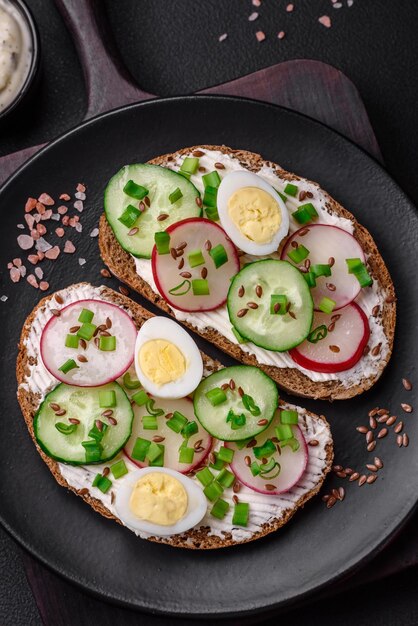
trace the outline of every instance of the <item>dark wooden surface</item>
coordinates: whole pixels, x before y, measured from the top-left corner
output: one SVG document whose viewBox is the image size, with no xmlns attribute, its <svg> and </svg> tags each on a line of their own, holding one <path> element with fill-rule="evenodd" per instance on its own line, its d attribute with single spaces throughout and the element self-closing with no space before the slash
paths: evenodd
<svg viewBox="0 0 418 626">
<path fill-rule="evenodd" d="M 344 74 L 332 67 L 318 61 L 296 60 L 282 63 L 230 82 L 203 90 L 202 93 L 223 94 L 250 97 L 282 105 L 304 113 L 329 125 L 361 146 L 376 158 L 381 160 L 380 151 L 363 103 L 355 86 Z M 82 66 L 86 83 L 88 105 L 85 119 L 124 104 L 157 97 L 142 90 L 135 84 L 122 64 L 110 33 L 99 7 L 99 0 L 55 0 L 73 37 Z M 416 520 L 412 520 L 396 540 L 362 572 L 343 584 L 345 588 L 378 579 L 418 563 L 418 537 L 416 529 Z M 29 556 L 25 556 L 25 564 L 27 575 L 45 623 L 55 625 L 57 612 L 65 585 Z M 0 184 L 27 159 L 38 150 L 40 145 L 0 158 Z M 71 619 L 70 612 L 67 617 L 58 623 L 69 624 Z M 341 585 L 332 591 L 341 591 Z"/>
</svg>

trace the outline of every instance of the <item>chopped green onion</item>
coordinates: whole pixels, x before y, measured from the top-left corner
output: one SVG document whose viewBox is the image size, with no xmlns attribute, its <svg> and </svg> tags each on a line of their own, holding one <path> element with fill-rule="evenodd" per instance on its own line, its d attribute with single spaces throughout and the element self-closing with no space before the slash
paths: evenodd
<svg viewBox="0 0 418 626">
<path fill-rule="evenodd" d="M 298 191 L 298 186 L 290 183 L 288 183 L 284 188 L 284 193 L 293 197 L 294 197 L 297 195 Z"/>
<path fill-rule="evenodd" d="M 181 463 L 185 463 L 190 464 L 193 462 L 194 454 L 195 453 L 194 448 L 190 447 L 182 447 L 180 448 L 179 461 Z"/>
<path fill-rule="evenodd" d="M 360 258 L 349 258 L 345 260 L 348 268 L 348 273 L 352 274 L 355 273 L 361 269 L 363 265 L 363 263 Z"/>
<path fill-rule="evenodd" d="M 286 440 L 280 441 L 280 445 L 282 449 L 283 448 L 287 446 L 290 446 L 293 452 L 295 452 L 299 449 L 300 445 L 298 440 L 294 437 L 292 437 Z"/>
<path fill-rule="evenodd" d="M 210 514 L 216 518 L 221 519 L 223 519 L 228 511 L 230 506 L 228 502 L 220 498 L 215 502 L 210 512 Z"/>
<path fill-rule="evenodd" d="M 77 336 L 87 341 L 88 341 L 92 338 L 97 327 L 97 326 L 91 323 L 83 323 L 82 325 L 77 332 Z"/>
<path fill-rule="evenodd" d="M 169 294 L 173 295 L 174 296 L 179 296 L 186 295 L 189 291 L 191 287 L 191 281 L 187 279 L 183 281 L 178 285 L 169 290 Z M 183 286 L 186 285 L 185 287 Z"/>
<path fill-rule="evenodd" d="M 312 203 L 306 203 L 306 204 L 299 206 L 296 211 L 292 213 L 292 215 L 296 221 L 300 224 L 305 224 L 317 218 L 318 214 L 315 208 Z"/>
<path fill-rule="evenodd" d="M 327 327 L 326 325 L 320 325 L 314 329 L 308 334 L 307 339 L 310 343 L 314 343 L 314 344 L 323 339 L 327 336 L 328 332 Z"/>
<path fill-rule="evenodd" d="M 312 288 L 316 286 L 316 278 L 315 274 L 311 271 L 309 271 L 307 272 L 302 274 L 308 284 L 309 287 Z"/>
<path fill-rule="evenodd" d="M 112 408 L 116 406 L 116 394 L 114 390 L 100 390 L 99 393 L 99 404 L 100 408 Z"/>
<path fill-rule="evenodd" d="M 192 436 L 198 432 L 198 426 L 196 421 L 191 421 L 186 424 L 182 430 L 182 435 L 187 439 L 188 439 Z"/>
<path fill-rule="evenodd" d="M 149 466 L 163 466 L 165 446 L 162 444 L 157 444 L 151 441 L 147 452 L 146 457 L 149 461 Z"/>
<path fill-rule="evenodd" d="M 196 474 L 197 479 L 199 480 L 201 484 L 205 487 L 213 481 L 214 477 L 212 473 L 208 467 L 204 467 L 203 469 L 199 470 Z"/>
<path fill-rule="evenodd" d="M 123 377 L 123 385 L 128 389 L 133 390 L 138 388 L 142 386 L 138 379 L 137 381 L 136 379 L 132 379 L 129 373 L 130 372 L 126 372 Z"/>
<path fill-rule="evenodd" d="M 275 189 L 276 192 L 284 203 L 287 203 L 285 202 L 289 199 L 286 196 L 277 189 Z"/>
<path fill-rule="evenodd" d="M 125 462 L 123 459 L 121 459 L 109 467 L 111 468 L 110 469 L 114 478 L 117 479 L 127 474 L 128 472 Z"/>
<path fill-rule="evenodd" d="M 143 406 L 147 403 L 149 399 L 148 395 L 145 391 L 145 390 L 142 389 L 136 393 L 132 396 L 132 400 L 139 406 Z"/>
<path fill-rule="evenodd" d="M 179 187 L 178 187 L 170 194 L 169 195 L 169 201 L 172 205 L 173 204 L 183 197 L 182 191 L 181 191 Z"/>
<path fill-rule="evenodd" d="M 99 341 L 99 349 L 103 351 L 112 351 L 116 350 L 116 336 L 100 336 Z"/>
<path fill-rule="evenodd" d="M 251 395 L 245 394 L 244 394 L 241 399 L 243 403 L 245 408 L 250 411 L 250 413 L 254 416 L 258 416 L 262 413 L 261 412 L 260 408 L 256 405 L 254 400 Z"/>
<path fill-rule="evenodd" d="M 326 264 L 314 264 L 316 265 L 312 265 L 311 264 L 310 271 L 314 273 L 315 277 L 318 278 L 322 276 L 327 276 L 325 277 L 331 276 L 331 269 L 330 265 Z"/>
<path fill-rule="evenodd" d="M 97 487 L 102 493 L 106 493 L 112 485 L 112 481 L 108 478 L 107 477 L 102 475 L 103 474 L 97 474 L 94 479 L 92 485 L 93 487 Z"/>
<path fill-rule="evenodd" d="M 254 438 L 251 437 L 246 439 L 237 441 L 234 442 L 240 451 L 241 450 Z"/>
<path fill-rule="evenodd" d="M 253 450 L 254 456 L 258 459 L 267 458 L 273 454 L 277 451 L 275 445 L 271 439 L 267 439 L 263 445 L 254 447 Z"/>
<path fill-rule="evenodd" d="M 337 302 L 327 297 L 323 297 L 319 304 L 319 309 L 323 312 L 328 314 L 332 313 L 333 310 Z"/>
<path fill-rule="evenodd" d="M 207 394 L 205 394 L 212 406 L 217 406 L 227 400 L 227 397 L 225 393 L 221 388 L 217 387 L 216 387 L 205 393 Z"/>
<path fill-rule="evenodd" d="M 296 248 L 292 248 L 292 250 L 286 255 L 295 263 L 300 263 L 304 260 L 309 256 L 309 251 L 306 247 L 301 244 Z"/>
<path fill-rule="evenodd" d="M 79 367 L 74 360 L 75 359 L 68 359 L 66 362 L 59 367 L 59 371 L 61 371 L 65 374 L 66 374 L 73 369 Z"/>
<path fill-rule="evenodd" d="M 259 465 L 260 473 L 268 473 L 272 471 L 276 466 L 276 460 L 272 457 L 265 463 Z"/>
<path fill-rule="evenodd" d="M 213 260 L 216 268 L 217 269 L 228 261 L 228 256 L 223 244 L 219 244 L 211 249 L 209 253 Z"/>
<path fill-rule="evenodd" d="M 354 259 L 345 259 L 348 267 L 348 272 L 354 274 L 358 280 L 362 288 L 368 286 L 372 285 L 373 281 L 372 277 L 369 274 L 365 265 L 358 257 Z"/>
<path fill-rule="evenodd" d="M 201 249 L 196 249 L 198 250 L 194 250 L 188 254 L 188 261 L 191 268 L 196 267 L 205 263 L 205 259 L 204 258 Z"/>
<path fill-rule="evenodd" d="M 223 461 L 227 463 L 231 463 L 233 459 L 234 455 L 234 450 L 226 447 L 222 445 L 217 453 L 218 458 Z"/>
<path fill-rule="evenodd" d="M 205 189 L 208 187 L 218 188 L 221 182 L 221 179 L 218 172 L 215 170 L 211 172 L 202 176 L 202 180 L 204 184 Z"/>
<path fill-rule="evenodd" d="M 137 220 L 141 216 L 141 211 L 132 205 L 128 205 L 124 211 L 118 219 L 122 224 L 128 228 L 132 228 Z"/>
<path fill-rule="evenodd" d="M 276 427 L 275 430 L 276 435 L 280 442 L 287 440 L 293 437 L 293 433 L 291 425 L 287 424 L 281 424 Z"/>
<path fill-rule="evenodd" d="M 125 185 L 123 189 L 124 193 L 138 200 L 142 200 L 144 198 L 149 194 L 149 190 L 142 186 L 137 184 L 133 180 L 129 180 Z"/>
<path fill-rule="evenodd" d="M 237 340 L 239 344 L 244 344 L 248 342 L 248 340 L 243 337 L 242 336 L 234 327 L 231 327 L 232 332 Z"/>
<path fill-rule="evenodd" d="M 100 420 L 96 421 L 101 424 L 99 429 L 96 423 L 96 422 L 90 430 L 88 434 L 88 436 L 92 439 L 93 439 L 98 443 L 102 440 L 105 433 L 109 427 L 109 426 Z"/>
<path fill-rule="evenodd" d="M 68 424 L 61 422 L 57 422 L 56 424 L 55 422 L 55 427 L 61 434 L 68 435 L 74 433 L 77 428 L 77 424 Z"/>
<path fill-rule="evenodd" d="M 210 467 L 211 467 L 216 470 L 222 470 L 224 467 L 224 461 L 220 460 L 217 452 L 214 453 L 215 459 L 215 463 L 210 463 Z"/>
<path fill-rule="evenodd" d="M 239 502 L 235 504 L 234 511 L 232 519 L 232 524 L 245 527 L 248 525 L 249 511 L 249 503 Z"/>
<path fill-rule="evenodd" d="M 159 232 L 155 232 L 154 236 L 155 246 L 156 244 L 157 253 L 160 255 L 168 254 L 170 251 L 170 234 L 165 231 L 161 231 Z"/>
<path fill-rule="evenodd" d="M 264 480 L 271 480 L 279 475 L 281 471 L 281 467 L 279 463 L 272 458 L 267 463 L 260 465 L 260 477 Z"/>
<path fill-rule="evenodd" d="M 216 479 L 221 485 L 222 487 L 227 488 L 231 487 L 235 481 L 235 475 L 227 469 L 225 468 L 221 470 Z"/>
<path fill-rule="evenodd" d="M 195 157 L 185 157 L 180 168 L 181 173 L 186 173 L 191 175 L 196 173 L 197 170 L 199 165 L 199 158 Z"/>
<path fill-rule="evenodd" d="M 204 493 L 207 498 L 211 501 L 215 501 L 223 492 L 223 487 L 215 480 L 214 480 L 204 488 Z"/>
<path fill-rule="evenodd" d="M 148 399 L 147 403 L 146 404 L 146 408 L 148 412 L 151 416 L 159 416 L 164 414 L 164 410 L 160 408 L 155 408 L 155 400 L 153 399 Z"/>
<path fill-rule="evenodd" d="M 102 451 L 102 447 L 99 443 L 94 440 L 89 440 L 80 443 L 85 449 L 86 459 L 86 463 L 91 463 L 100 461 Z"/>
<path fill-rule="evenodd" d="M 91 323 L 94 316 L 94 312 L 88 309 L 83 308 L 79 316 L 78 321 L 83 324 L 84 323 Z"/>
<path fill-rule="evenodd" d="M 280 420 L 282 424 L 290 425 L 294 425 L 298 424 L 298 412 L 295 410 L 282 410 L 280 416 Z"/>
<path fill-rule="evenodd" d="M 205 188 L 203 199 L 203 204 L 207 207 L 211 208 L 212 209 L 216 209 L 217 207 L 217 196 L 218 190 L 217 188 L 209 186 Z"/>
<path fill-rule="evenodd" d="M 151 415 L 146 415 L 142 416 L 142 421 L 143 429 L 146 430 L 158 430 L 158 424 L 157 419 L 155 416 Z"/>
<path fill-rule="evenodd" d="M 166 425 L 172 430 L 177 433 L 180 433 L 186 425 L 188 421 L 186 417 L 178 411 L 174 411 L 173 415 L 170 419 L 166 421 Z"/>
<path fill-rule="evenodd" d="M 272 294 L 270 302 L 270 313 L 275 314 L 284 315 L 286 312 L 288 300 L 286 295 L 282 295 Z"/>
<path fill-rule="evenodd" d="M 146 460 L 145 459 L 149 450 L 151 443 L 150 441 L 142 438 L 138 437 L 134 445 L 131 455 L 133 460 L 137 460 L 142 462 Z"/>
<path fill-rule="evenodd" d="M 192 286 L 193 294 L 197 296 L 208 295 L 210 295 L 209 284 L 207 279 L 193 279 L 192 282 Z"/>
<path fill-rule="evenodd" d="M 78 349 L 79 337 L 76 335 L 67 334 L 65 343 L 65 347 Z"/>
<path fill-rule="evenodd" d="M 214 221 L 219 221 L 219 216 L 218 211 L 216 207 L 212 208 L 213 207 L 207 207 L 209 208 L 205 208 L 205 211 L 207 219 Z"/>
<path fill-rule="evenodd" d="M 231 422 L 231 429 L 233 430 L 237 430 L 243 427 L 246 423 L 246 416 L 243 414 L 235 414 L 233 410 L 231 408 L 227 415 L 226 422 Z"/>
<path fill-rule="evenodd" d="M 255 461 L 253 462 L 252 462 L 250 466 L 250 470 L 253 476 L 255 476 L 259 475 L 261 471 L 260 468 L 259 464 Z"/>
</svg>

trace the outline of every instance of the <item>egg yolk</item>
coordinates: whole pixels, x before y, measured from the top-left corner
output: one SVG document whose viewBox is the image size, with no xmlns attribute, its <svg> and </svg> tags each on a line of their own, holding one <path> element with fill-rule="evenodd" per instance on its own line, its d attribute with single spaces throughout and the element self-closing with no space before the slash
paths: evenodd
<svg viewBox="0 0 418 626">
<path fill-rule="evenodd" d="M 163 339 L 148 340 L 140 349 L 138 357 L 140 367 L 146 377 L 156 385 L 161 386 L 180 379 L 185 373 L 186 369 L 186 360 L 183 354 L 175 344 Z"/>
<path fill-rule="evenodd" d="M 146 474 L 136 482 L 131 495 L 129 504 L 132 513 L 139 518 L 148 522 L 163 526 L 168 526 L 176 523 L 185 515 L 188 503 L 188 498 L 186 490 L 180 481 L 176 478 L 168 474 L 160 472 Z"/>
<path fill-rule="evenodd" d="M 230 197 L 228 201 L 228 209 L 229 215 L 236 228 L 248 239 L 256 243 L 263 244 L 270 243 L 280 226 L 282 219 L 281 211 L 277 202 L 270 194 L 263 190 L 256 187 L 244 187 L 234 192 Z"/>
</svg>

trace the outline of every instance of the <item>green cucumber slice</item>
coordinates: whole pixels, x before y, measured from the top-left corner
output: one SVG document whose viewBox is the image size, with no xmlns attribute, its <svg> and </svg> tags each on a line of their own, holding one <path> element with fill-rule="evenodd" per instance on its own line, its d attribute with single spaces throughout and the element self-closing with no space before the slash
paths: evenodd
<svg viewBox="0 0 418 626">
<path fill-rule="evenodd" d="M 195 414 L 202 426 L 213 436 L 224 441 L 238 441 L 254 437 L 267 428 L 277 408 L 279 397 L 277 387 L 273 380 L 256 367 L 243 365 L 224 368 L 212 374 L 203 380 L 197 388 L 194 394 L 194 408 Z M 206 394 L 213 389 L 228 383 L 232 380 L 235 384 L 235 388 L 226 390 L 227 400 L 213 407 Z M 256 415 L 246 408 L 242 400 L 240 389 L 248 396 L 252 398 L 260 412 Z M 245 423 L 236 429 L 232 429 L 231 422 L 226 420 L 231 411 L 238 416 L 245 415 Z"/>
<path fill-rule="evenodd" d="M 228 295 L 227 304 L 230 321 L 241 336 L 251 341 L 257 346 L 273 351 L 287 351 L 303 342 L 310 331 L 313 318 L 313 302 L 310 290 L 301 272 L 287 261 L 268 259 L 248 264 L 236 275 L 231 283 Z M 272 295 L 281 295 L 286 297 L 290 307 L 289 312 L 283 315 L 271 311 Z M 257 304 L 256 308 L 247 307 L 248 302 Z"/>
<path fill-rule="evenodd" d="M 150 258 L 155 241 L 154 236 L 156 232 L 162 231 L 172 224 L 188 218 L 201 216 L 201 209 L 195 201 L 200 195 L 198 190 L 183 176 L 167 168 L 155 165 L 145 164 L 133 164 L 124 166 L 110 180 L 105 190 L 104 199 L 104 208 L 107 219 L 120 245 L 128 252 L 137 257 Z M 138 209 L 140 202 L 126 194 L 123 190 L 126 183 L 131 180 L 149 190 L 150 207 L 146 207 L 133 223 L 129 222 L 129 227 L 118 220 L 130 204 Z M 177 189 L 181 190 L 182 196 L 174 204 L 170 204 L 169 195 Z M 167 214 L 167 218 L 161 221 L 157 219 L 160 214 Z M 138 232 L 134 234 L 128 234 L 133 227 L 138 228 Z"/>
<path fill-rule="evenodd" d="M 56 460 L 74 465 L 86 464 L 86 451 L 81 443 L 95 439 L 88 434 L 95 426 L 96 420 L 103 422 L 107 427 L 100 442 L 101 450 L 100 458 L 95 461 L 101 463 L 111 459 L 124 447 L 131 434 L 134 414 L 129 400 L 125 392 L 118 383 L 113 382 L 100 387 L 83 388 L 62 383 L 57 386 L 45 397 L 34 418 L 34 431 L 37 442 L 44 452 L 50 457 Z M 104 411 L 100 406 L 100 394 L 104 391 L 114 391 L 116 399 L 116 405 L 112 410 L 112 424 L 109 419 L 102 415 Z M 69 420 L 74 418 L 80 421 L 75 430 L 70 434 L 63 434 L 55 427 L 56 423 L 72 424 Z M 56 416 L 57 406 L 66 411 L 65 415 Z"/>
</svg>

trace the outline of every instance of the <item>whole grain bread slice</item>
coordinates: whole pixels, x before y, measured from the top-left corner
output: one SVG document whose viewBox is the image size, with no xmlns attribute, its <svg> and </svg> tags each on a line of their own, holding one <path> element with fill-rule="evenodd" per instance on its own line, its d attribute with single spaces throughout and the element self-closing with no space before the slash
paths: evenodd
<svg viewBox="0 0 418 626">
<path fill-rule="evenodd" d="M 65 289 L 57 292 L 59 297 L 57 302 L 56 294 L 52 294 L 42 299 L 29 315 L 23 327 L 18 348 L 16 371 L 18 387 L 17 396 L 28 430 L 39 453 L 57 482 L 81 497 L 98 513 L 121 524 L 123 523 L 104 505 L 102 501 L 91 494 L 88 488 L 79 489 L 67 482 L 60 470 L 59 463 L 48 457 L 40 448 L 35 439 L 33 427 L 33 420 L 36 412 L 43 398 L 41 394 L 30 391 L 27 384 L 30 374 L 30 368 L 38 364 L 39 355 L 35 356 L 28 354 L 27 341 L 33 324 L 38 312 L 43 309 L 47 303 L 53 302 L 55 308 L 59 309 L 61 305 L 56 303 L 61 301 L 65 307 Z M 318 493 L 327 474 L 331 469 L 333 458 L 333 448 L 331 436 L 325 447 L 325 456 L 321 471 L 313 488 L 301 496 L 294 505 L 287 509 L 279 516 L 269 521 L 250 537 L 240 541 L 234 540 L 231 533 L 227 533 L 222 537 L 212 534 L 209 527 L 201 527 L 197 529 L 193 529 L 184 534 L 167 537 L 150 537 L 149 540 L 174 546 L 192 549 L 212 549 L 230 546 L 255 540 L 278 529 L 290 520 L 298 509 L 302 508 L 306 502 Z M 128 298 L 106 287 L 100 287 L 100 297 L 121 307 L 130 313 L 138 329 L 148 319 L 153 316 L 150 312 Z M 209 372 L 214 371 L 222 367 L 221 363 L 214 360 L 202 353 L 205 370 Z M 324 416 L 318 416 L 307 411 L 301 416 L 305 421 L 307 416 L 311 417 L 315 423 L 325 427 L 330 434 L 329 426 Z M 68 288 L 78 287 L 75 285 Z"/>
<path fill-rule="evenodd" d="M 231 342 L 215 329 L 208 327 L 200 331 L 187 322 L 181 322 L 192 331 L 198 334 L 240 362 L 259 367 L 263 370 L 283 389 L 297 396 L 328 400 L 347 399 L 362 393 L 372 387 L 382 374 L 391 356 L 393 345 L 396 321 L 396 300 L 394 286 L 388 270 L 371 235 L 366 228 L 359 224 L 352 214 L 321 189 L 326 199 L 326 208 L 328 212 L 350 220 L 353 224 L 355 236 L 367 257 L 369 270 L 373 277 L 384 289 L 386 297 L 377 315 L 381 318 L 382 327 L 388 343 L 388 350 L 381 359 L 376 374 L 363 378 L 360 383 L 346 386 L 339 380 L 313 381 L 296 368 L 283 368 L 259 363 L 255 356 L 241 349 L 239 345 Z M 175 317 L 171 309 L 164 299 L 149 286 L 136 272 L 134 259 L 119 245 L 104 215 L 100 217 L 99 234 L 99 246 L 103 261 L 114 275 L 167 313 Z M 202 145 L 190 147 L 152 159 L 150 163 L 169 167 L 176 158 L 187 155 L 197 150 L 217 150 L 238 159 L 243 168 L 256 173 L 265 165 L 272 168 L 280 177 L 290 181 L 303 180 L 298 176 L 284 170 L 274 163 L 265 160 L 258 154 L 243 150 L 235 150 L 225 146 Z"/>
</svg>

